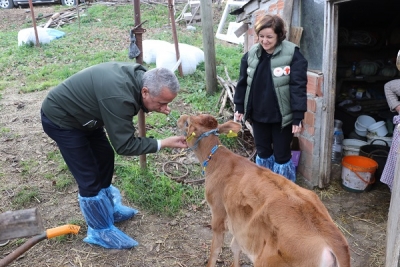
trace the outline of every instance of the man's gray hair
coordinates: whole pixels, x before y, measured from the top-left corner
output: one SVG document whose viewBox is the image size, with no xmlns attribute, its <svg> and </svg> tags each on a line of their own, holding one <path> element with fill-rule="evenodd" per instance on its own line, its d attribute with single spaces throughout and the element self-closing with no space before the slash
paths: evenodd
<svg viewBox="0 0 400 267">
<path fill-rule="evenodd" d="M 143 86 L 149 89 L 150 94 L 154 96 L 158 96 L 163 88 L 167 88 L 173 93 L 178 93 L 180 88 L 178 80 L 176 76 L 173 72 L 166 68 L 156 68 L 146 71 L 143 76 Z"/>
</svg>

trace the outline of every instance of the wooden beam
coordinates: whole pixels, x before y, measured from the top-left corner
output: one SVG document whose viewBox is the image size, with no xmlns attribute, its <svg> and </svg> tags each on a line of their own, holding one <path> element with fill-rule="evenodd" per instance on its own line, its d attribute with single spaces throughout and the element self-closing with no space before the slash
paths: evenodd
<svg viewBox="0 0 400 267">
<path fill-rule="evenodd" d="M 168 5 L 170 18 L 170 22 L 171 22 L 173 38 L 174 42 L 176 57 L 177 62 L 181 61 L 180 60 L 179 44 L 177 35 L 175 22 L 174 13 L 174 7 L 173 2 L 172 0 L 168 0 Z M 178 70 L 181 77 L 183 77 L 182 63 L 178 65 Z"/>
<path fill-rule="evenodd" d="M 33 5 L 32 0 L 29 0 L 29 4 L 32 18 L 32 22 L 34 30 L 36 43 L 35 45 L 38 47 L 40 47 L 40 41 L 38 35 L 37 27 L 36 25 L 36 21 L 34 13 Z"/>
<path fill-rule="evenodd" d="M 206 85 L 206 90 L 208 94 L 213 94 L 216 92 L 217 88 L 216 60 L 215 49 L 214 36 L 213 27 L 212 4 L 212 0 L 202 0 L 200 9 L 201 9 L 202 34 L 203 38 L 203 43 L 205 59 Z"/>
<path fill-rule="evenodd" d="M 10 239 L 28 237 L 43 233 L 44 230 L 41 217 L 38 212 L 36 208 L 23 210 L 13 211 L 8 211 L 4 213 L 0 214 L 0 242 L 9 240 Z"/>
<path fill-rule="evenodd" d="M 142 33 L 146 31 L 140 27 L 142 24 L 141 19 L 140 4 L 140 0 L 134 0 L 133 4 L 134 8 L 135 18 L 134 16 L 135 26 L 134 31 L 138 48 L 141 52 L 137 58 L 136 56 L 136 63 L 141 64 L 143 64 L 142 42 L 143 38 L 142 37 Z M 140 110 L 137 116 L 138 116 L 139 133 L 139 137 L 146 137 L 145 119 L 145 115 L 143 110 L 141 108 Z M 146 154 L 143 154 L 139 156 L 139 161 L 141 169 L 146 169 L 147 165 Z"/>
<path fill-rule="evenodd" d="M 291 30 L 291 24 L 293 9 L 293 0 L 285 0 L 284 3 L 283 12 L 282 16 L 284 21 L 285 21 L 287 33 L 286 35 L 287 40 L 290 40 Z"/>
<path fill-rule="evenodd" d="M 303 30 L 303 27 L 291 27 L 290 32 L 290 37 L 289 41 L 290 41 L 294 43 L 299 46 L 300 46 L 300 42 Z"/>
</svg>

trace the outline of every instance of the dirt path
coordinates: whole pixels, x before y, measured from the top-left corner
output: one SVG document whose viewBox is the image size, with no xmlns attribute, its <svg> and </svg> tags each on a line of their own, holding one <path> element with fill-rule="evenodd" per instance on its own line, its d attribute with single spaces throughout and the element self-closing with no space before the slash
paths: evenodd
<svg viewBox="0 0 400 267">
<path fill-rule="evenodd" d="M 208 226 L 210 219 L 209 208 L 205 205 L 184 211 L 182 215 L 175 218 L 165 218 L 147 214 L 143 211 L 135 218 L 119 224 L 119 228 L 136 239 L 141 245 L 128 251 L 108 250 L 86 244 L 81 241 L 85 236 L 86 229 L 82 229 L 77 236 L 71 236 L 64 240 L 46 240 L 36 245 L 11 266 L 153 266 L 204 266 L 209 252 L 211 232 Z M 52 178 L 44 178 L 50 175 L 57 175 L 57 164 L 47 159 L 47 153 L 57 150 L 55 144 L 42 132 L 39 115 L 40 104 L 47 91 L 19 95 L 17 90 L 8 89 L 4 92 L 1 101 L 0 126 L 2 130 L 0 138 L 1 174 L 1 213 L 10 210 L 12 197 L 24 187 L 38 188 L 39 196 L 36 204 L 44 220 L 44 227 L 49 228 L 64 224 L 72 220 L 83 220 L 77 201 L 77 190 L 76 185 L 64 192 L 55 191 Z M 336 166 L 334 173 L 337 177 L 329 190 L 317 191 L 337 224 L 348 238 L 351 248 L 353 266 L 384 266 L 385 240 L 387 214 L 391 193 L 382 185 L 367 193 L 350 193 L 340 188 L 340 167 Z M 231 259 L 228 239 L 218 266 L 229 266 Z M 0 248 L 0 255 L 4 255 L 22 244 L 14 240 L 8 245 Z M 251 266 L 247 259 L 243 258 L 243 266 Z M 37 162 L 28 168 L 23 167 L 30 162 Z"/>
</svg>

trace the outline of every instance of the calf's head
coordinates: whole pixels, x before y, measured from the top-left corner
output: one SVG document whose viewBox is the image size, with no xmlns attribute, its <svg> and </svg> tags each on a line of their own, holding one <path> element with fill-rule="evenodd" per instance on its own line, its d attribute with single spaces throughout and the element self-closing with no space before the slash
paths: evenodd
<svg viewBox="0 0 400 267">
<path fill-rule="evenodd" d="M 236 122 L 230 121 L 226 122 L 222 124 L 218 124 L 217 120 L 213 116 L 206 114 L 201 114 L 196 116 L 182 115 L 178 120 L 177 124 L 178 128 L 186 137 L 189 147 L 194 144 L 197 140 L 212 134 L 218 135 L 219 134 L 228 134 L 236 135 L 241 129 L 241 124 Z"/>
</svg>

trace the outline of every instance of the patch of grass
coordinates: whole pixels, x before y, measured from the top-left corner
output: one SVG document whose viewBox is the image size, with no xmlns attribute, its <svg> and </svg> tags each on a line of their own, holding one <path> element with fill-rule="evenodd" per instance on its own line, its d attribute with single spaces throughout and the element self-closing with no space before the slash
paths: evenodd
<svg viewBox="0 0 400 267">
<path fill-rule="evenodd" d="M 21 208 L 26 207 L 31 203 L 37 201 L 39 189 L 35 186 L 25 186 L 14 196 L 12 200 L 12 204 L 18 209 Z"/>
<path fill-rule="evenodd" d="M 27 160 L 21 161 L 20 166 L 21 164 L 22 172 L 25 176 L 26 175 L 36 171 L 39 164 L 36 160 L 31 159 Z"/>
<path fill-rule="evenodd" d="M 19 238 L 14 240 L 13 239 L 12 244 L 15 245 L 17 247 L 18 247 L 26 242 L 28 240 L 25 238 Z"/>
<path fill-rule="evenodd" d="M 68 167 L 65 162 L 59 150 L 55 150 L 57 151 L 52 151 L 47 154 L 47 158 L 49 161 L 53 161 L 59 164 L 59 166 L 58 167 L 60 172 L 64 172 L 68 171 Z"/>
<path fill-rule="evenodd" d="M 0 133 L 9 133 L 11 130 L 9 128 L 5 127 L 1 127 L 0 129 Z"/>
<path fill-rule="evenodd" d="M 58 170 L 59 170 L 58 174 L 50 173 L 46 173 L 44 176 L 46 179 L 51 180 L 56 189 L 56 190 L 61 191 L 65 190 L 65 189 L 74 184 L 74 179 L 71 174 L 64 160 L 61 155 L 61 154 L 58 150 L 56 151 L 52 151 L 47 154 L 47 159 L 54 162 L 59 165 L 58 166 Z"/>
<path fill-rule="evenodd" d="M 122 186 L 126 192 L 126 196 L 136 204 L 150 212 L 170 216 L 176 215 L 187 205 L 193 203 L 199 203 L 200 199 L 203 199 L 204 193 L 202 188 L 196 188 L 178 183 L 173 181 L 164 175 L 158 173 L 154 170 L 148 169 L 143 170 L 136 164 L 132 165 L 124 164 L 126 165 L 116 167 L 116 174 L 120 177 Z"/>
<path fill-rule="evenodd" d="M 72 176 L 68 173 L 64 173 L 56 176 L 56 178 L 54 182 L 55 188 L 59 191 L 61 191 L 65 189 L 74 184 L 74 180 Z"/>
<path fill-rule="evenodd" d="M 198 92 L 190 94 L 190 93 L 186 94 L 182 94 L 182 98 L 184 98 L 186 103 L 190 103 L 194 110 L 201 113 L 210 113 L 208 114 L 216 115 L 218 111 L 217 108 L 217 103 L 220 95 L 216 94 L 212 95 L 208 95 L 206 91 L 204 90 L 199 90 Z"/>
</svg>

